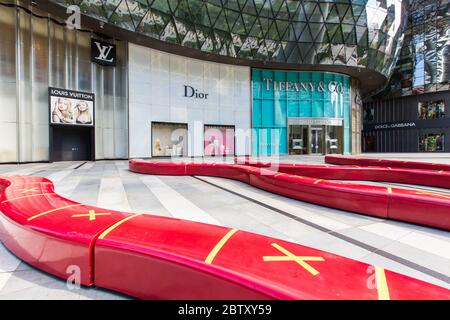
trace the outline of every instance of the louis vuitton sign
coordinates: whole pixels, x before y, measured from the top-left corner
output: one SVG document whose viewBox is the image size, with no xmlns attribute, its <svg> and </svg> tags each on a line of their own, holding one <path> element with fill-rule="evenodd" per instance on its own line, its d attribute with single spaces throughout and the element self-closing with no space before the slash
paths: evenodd
<svg viewBox="0 0 450 320">
<path fill-rule="evenodd" d="M 116 45 L 114 44 L 95 39 L 91 39 L 91 60 L 96 63 L 101 65 L 110 66 L 116 66 Z"/>
</svg>

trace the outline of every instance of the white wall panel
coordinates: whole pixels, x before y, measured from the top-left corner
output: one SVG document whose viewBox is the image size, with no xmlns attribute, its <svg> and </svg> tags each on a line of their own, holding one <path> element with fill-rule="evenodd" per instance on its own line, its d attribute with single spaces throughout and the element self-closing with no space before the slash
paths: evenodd
<svg viewBox="0 0 450 320">
<path fill-rule="evenodd" d="M 17 124 L 13 122 L 0 122 L 0 136 L 2 140 L 0 146 L 0 162 L 13 162 L 17 161 Z"/>
<path fill-rule="evenodd" d="M 250 114 L 251 110 L 250 89 L 250 68 L 216 63 L 183 57 L 136 45 L 130 43 L 129 48 L 129 98 L 130 129 L 129 134 L 130 158 L 151 157 L 151 122 L 166 122 L 187 123 L 189 130 L 189 156 L 203 156 L 203 144 L 204 124 L 223 125 L 236 125 L 236 132 L 247 132 L 251 125 Z M 184 85 L 192 86 L 199 92 L 209 94 L 207 99 L 184 98 Z M 236 155 L 250 154 L 250 145 L 246 148 L 245 137 L 236 136 Z"/>
</svg>

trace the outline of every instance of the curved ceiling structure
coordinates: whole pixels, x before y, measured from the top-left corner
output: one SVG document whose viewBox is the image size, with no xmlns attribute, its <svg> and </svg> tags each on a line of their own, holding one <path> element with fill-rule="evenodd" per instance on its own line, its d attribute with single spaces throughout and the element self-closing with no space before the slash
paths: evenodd
<svg viewBox="0 0 450 320">
<path fill-rule="evenodd" d="M 66 7 L 77 5 L 85 16 L 101 22 L 102 28 L 108 30 L 107 26 L 112 26 L 128 33 L 135 41 L 183 55 L 195 56 L 204 59 L 241 64 L 301 70 L 324 70 L 342 72 L 365 81 L 363 91 L 367 92 L 379 88 L 390 77 L 398 56 L 402 40 L 402 33 L 406 15 L 404 1 L 400 0 L 359 0 L 355 1 L 343 0 L 326 1 L 254 0 L 115 0 L 111 1 L 99 0 L 51 0 L 55 5 Z M 154 40 L 162 43 L 156 46 Z M 152 44 L 147 43 L 149 39 L 153 40 Z"/>
</svg>

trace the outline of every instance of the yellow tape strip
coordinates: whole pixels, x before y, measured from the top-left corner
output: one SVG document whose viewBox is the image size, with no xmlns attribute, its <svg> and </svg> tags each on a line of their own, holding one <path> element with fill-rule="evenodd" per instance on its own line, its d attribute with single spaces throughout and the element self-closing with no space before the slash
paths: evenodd
<svg viewBox="0 0 450 320">
<path fill-rule="evenodd" d="M 29 182 L 14 184 L 16 183 L 11 184 L 10 186 L 16 187 L 21 186 L 26 186 L 31 184 L 35 184 L 48 185 L 53 183 L 49 182 L 44 182 L 36 181 L 34 182 Z"/>
<path fill-rule="evenodd" d="M 117 222 L 111 226 L 103 232 L 101 234 L 98 238 L 99 239 L 103 239 L 111 232 L 119 226 L 129 220 L 136 217 L 142 215 L 140 214 L 137 214 L 130 216 L 123 219 Z"/>
<path fill-rule="evenodd" d="M 71 208 L 75 207 L 82 206 L 82 204 L 72 204 L 74 205 L 70 205 L 57 208 L 46 211 L 33 216 L 28 218 L 27 221 L 30 221 L 42 216 L 46 215 L 50 213 L 64 209 Z"/>
<path fill-rule="evenodd" d="M 319 182 L 323 181 L 323 179 L 319 179 L 315 181 L 314 184 L 318 184 Z"/>
<path fill-rule="evenodd" d="M 391 187 L 387 187 L 387 192 L 390 194 L 392 194 L 392 188 Z"/>
<path fill-rule="evenodd" d="M 390 300 L 389 288 L 388 287 L 385 272 L 383 268 L 375 266 L 376 281 L 378 293 L 378 299 L 381 300 Z"/>
<path fill-rule="evenodd" d="M 450 194 L 443 194 L 435 192 L 416 192 L 417 195 L 429 195 L 437 197 L 441 197 L 443 198 L 450 199 Z"/>
<path fill-rule="evenodd" d="M 236 229 L 232 229 L 228 231 L 228 233 L 223 236 L 221 240 L 220 240 L 209 254 L 205 260 L 206 265 L 207 264 L 211 264 L 217 254 L 226 243 L 238 230 Z"/>
<path fill-rule="evenodd" d="M 56 194 L 54 193 L 43 193 L 39 194 L 34 194 L 22 196 L 18 197 L 5 200 L 1 202 L 2 204 L 4 203 L 13 201 L 26 198 L 37 196 L 52 195 Z"/>
</svg>

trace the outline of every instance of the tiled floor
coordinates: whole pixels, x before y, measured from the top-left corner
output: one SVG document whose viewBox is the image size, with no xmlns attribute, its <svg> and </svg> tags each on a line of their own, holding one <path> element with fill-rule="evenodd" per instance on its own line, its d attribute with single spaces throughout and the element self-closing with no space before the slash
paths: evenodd
<svg viewBox="0 0 450 320">
<path fill-rule="evenodd" d="M 365 216 L 319 206 L 275 195 L 232 180 L 208 177 L 183 177 L 139 175 L 128 171 L 127 161 L 100 161 L 96 162 L 70 162 L 15 165 L 0 165 L 0 174 L 27 174 L 47 177 L 54 182 L 58 193 L 73 200 L 106 208 L 168 216 L 217 224 L 284 239 L 383 267 L 449 288 L 450 284 L 450 233 L 429 228 Z M 128 298 L 118 294 L 94 288 L 69 288 L 64 281 L 49 276 L 21 262 L 0 245 L 0 299 L 121 299 Z M 298 157 L 282 157 L 283 162 L 323 163 L 323 157 L 316 156 Z M 430 159 L 425 160 L 450 163 L 450 158 L 441 157 Z M 411 159 L 411 155 L 396 155 L 388 158 Z"/>
</svg>

